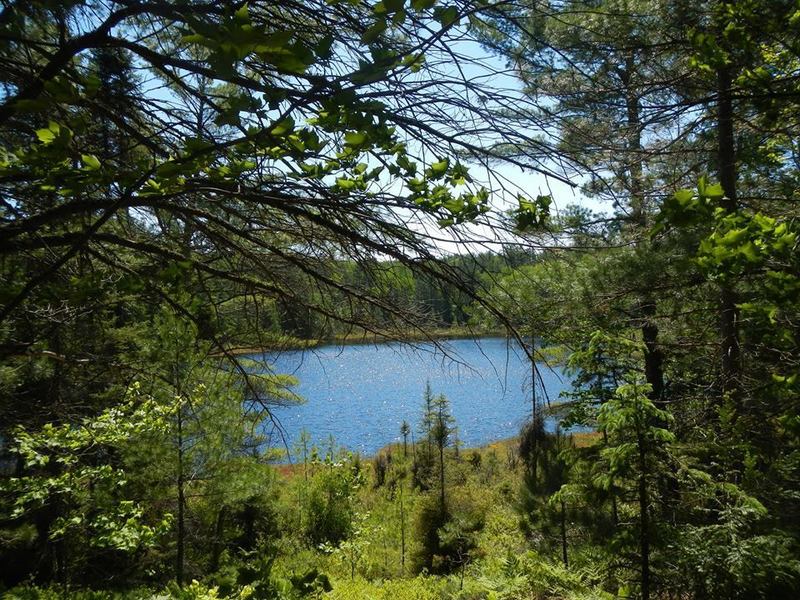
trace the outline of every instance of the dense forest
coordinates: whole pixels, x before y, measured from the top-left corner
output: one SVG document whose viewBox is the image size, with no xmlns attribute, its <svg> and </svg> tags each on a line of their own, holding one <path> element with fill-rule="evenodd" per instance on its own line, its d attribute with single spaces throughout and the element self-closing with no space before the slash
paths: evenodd
<svg viewBox="0 0 800 600">
<path fill-rule="evenodd" d="M 0 594 L 9 598 L 173 598 L 612 599 L 798 598 L 800 592 L 800 2 L 793 0 L 314 0 L 208 2 L 204 0 L 2 0 L 0 15 Z M 574 375 L 573 389 L 558 399 L 534 397 L 526 426 L 483 448 L 462 448 L 448 398 L 429 386 L 419 402 L 421 421 L 399 425 L 396 441 L 369 458 L 302 436 L 286 464 L 286 447 L 269 442 L 275 407 L 299 403 L 296 378 L 252 357 L 259 351 L 353 342 L 412 341 L 504 334 L 526 350 L 536 391 L 537 365 L 559 362 Z"/>
</svg>

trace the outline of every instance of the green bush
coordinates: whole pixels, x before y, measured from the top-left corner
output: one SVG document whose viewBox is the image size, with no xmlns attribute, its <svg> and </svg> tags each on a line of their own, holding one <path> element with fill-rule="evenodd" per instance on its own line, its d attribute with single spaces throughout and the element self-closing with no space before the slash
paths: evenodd
<svg viewBox="0 0 800 600">
<path fill-rule="evenodd" d="M 734 515 L 728 510 L 729 518 L 719 524 L 689 528 L 680 539 L 680 546 L 677 550 L 680 556 L 682 574 L 681 578 L 682 586 L 690 588 L 696 597 L 707 598 L 790 600 L 800 597 L 800 564 L 797 541 L 781 532 L 759 535 L 749 531 L 750 527 L 742 514 Z"/>
<path fill-rule="evenodd" d="M 311 480 L 304 498 L 305 526 L 305 537 L 315 546 L 326 544 L 336 545 L 352 534 L 355 511 L 355 494 L 365 481 L 359 464 L 349 460 L 334 462 L 329 458 Z"/>
</svg>

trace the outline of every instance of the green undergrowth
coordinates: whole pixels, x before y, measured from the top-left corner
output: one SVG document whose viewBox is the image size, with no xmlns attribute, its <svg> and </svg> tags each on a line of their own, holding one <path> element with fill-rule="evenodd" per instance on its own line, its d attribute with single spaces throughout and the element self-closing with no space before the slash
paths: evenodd
<svg viewBox="0 0 800 600">
<path fill-rule="evenodd" d="M 68 598 L 83 600 L 132 600 L 150 598 L 185 600 L 211 600 L 219 598 L 281 600 L 319 599 L 342 600 L 472 600 L 589 599 L 614 597 L 596 590 L 600 577 L 582 568 L 580 555 L 576 555 L 577 566 L 565 569 L 556 557 L 536 553 L 521 531 L 516 503 L 521 467 L 512 444 L 498 444 L 477 450 L 446 451 L 445 457 L 448 518 L 457 523 L 469 522 L 470 542 L 462 560 L 434 558 L 431 569 L 422 565 L 424 514 L 439 501 L 439 491 L 431 482 L 413 483 L 413 456 L 399 445 L 385 449 L 370 462 L 341 453 L 336 459 L 307 461 L 279 477 L 272 536 L 262 536 L 256 549 L 246 552 L 226 548 L 216 572 L 193 571 L 192 581 L 179 588 L 174 582 L 138 587 L 121 591 L 92 591 L 79 588 L 21 586 L 7 591 L 3 597 L 15 600 L 54 600 Z M 598 564 L 588 557 L 585 564 Z"/>
</svg>

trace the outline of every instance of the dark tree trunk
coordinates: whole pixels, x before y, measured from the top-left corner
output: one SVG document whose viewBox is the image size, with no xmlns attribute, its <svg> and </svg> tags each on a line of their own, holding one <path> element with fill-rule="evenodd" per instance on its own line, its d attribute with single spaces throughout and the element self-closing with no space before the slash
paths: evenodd
<svg viewBox="0 0 800 600">
<path fill-rule="evenodd" d="M 401 537 L 401 575 L 405 575 L 405 551 L 406 547 L 405 526 L 405 517 L 402 482 L 402 479 L 399 483 L 400 514 L 401 522 L 400 521 Z"/>
<path fill-rule="evenodd" d="M 561 506 L 561 513 L 560 528 L 561 532 L 562 552 L 562 558 L 565 568 L 569 566 L 568 559 L 568 551 L 566 531 L 566 506 L 564 501 L 562 500 L 560 504 Z"/>
<path fill-rule="evenodd" d="M 185 530 L 185 492 L 184 469 L 182 407 L 179 407 L 177 413 L 177 435 L 178 457 L 177 490 L 177 545 L 176 568 L 176 581 L 178 586 L 182 586 L 184 578 Z"/>
<path fill-rule="evenodd" d="M 218 512 L 215 527 L 215 535 L 212 547 L 212 552 L 210 564 L 210 572 L 213 573 L 217 571 L 219 567 L 219 560 L 222 553 L 224 538 L 224 530 L 226 511 L 226 507 L 222 506 Z"/>
<path fill-rule="evenodd" d="M 650 398 L 659 408 L 663 408 L 664 396 L 663 355 L 658 345 L 658 335 L 659 331 L 653 320 L 656 313 L 656 305 L 655 300 L 646 296 L 641 302 L 639 307 L 642 320 L 641 330 L 645 347 L 644 359 L 645 363 L 645 374 L 646 380 L 651 386 Z"/>
<path fill-rule="evenodd" d="M 642 127 L 639 104 L 640 100 L 632 81 L 633 74 L 637 68 L 635 55 L 632 50 L 626 57 L 625 69 L 621 71 L 620 78 L 626 90 L 625 94 L 628 134 L 628 146 L 629 160 L 628 164 L 631 219 L 635 227 L 643 232 L 647 226 L 647 212 L 645 202 L 641 133 Z M 646 381 L 653 387 L 649 398 L 655 403 L 663 403 L 663 355 L 658 345 L 658 337 L 659 331 L 653 320 L 656 314 L 656 299 L 646 293 L 640 296 L 637 308 L 645 348 L 644 355 Z M 637 238 L 637 247 L 641 243 Z"/>
<path fill-rule="evenodd" d="M 256 526 L 257 510 L 254 504 L 248 502 L 245 506 L 242 513 L 243 525 L 243 533 L 241 546 L 243 550 L 251 551 L 255 549 L 257 544 L 257 531 Z"/>
<path fill-rule="evenodd" d="M 537 408 L 536 385 L 536 374 L 535 351 L 535 339 L 532 331 L 531 333 L 530 339 L 531 347 L 531 388 L 532 418 L 532 423 L 535 423 L 537 418 Z"/>
<path fill-rule="evenodd" d="M 640 435 L 638 440 L 639 452 L 639 465 L 638 498 L 640 517 L 640 542 L 641 600 L 649 600 L 650 584 L 650 571 L 649 556 L 650 552 L 649 525 L 649 501 L 646 478 L 647 463 L 646 462 L 646 450 L 644 441 Z"/>
<path fill-rule="evenodd" d="M 618 509 L 616 496 L 614 490 L 614 481 L 612 475 L 610 483 L 610 492 L 611 500 L 612 518 L 613 524 L 616 529 L 619 523 Z M 608 439 L 607 434 L 605 430 L 603 430 L 603 441 L 604 445 L 608 445 Z"/>
<path fill-rule="evenodd" d="M 728 65 L 718 68 L 718 124 L 718 174 L 725 196 L 722 202 L 722 208 L 728 213 L 734 213 L 738 207 L 736 187 L 737 176 L 733 116 L 733 103 L 731 95 L 732 75 L 732 68 Z M 721 364 L 722 377 L 721 388 L 723 393 L 735 393 L 739 385 L 740 373 L 740 348 L 738 330 L 737 294 L 731 283 L 723 283 L 719 292 L 720 312 Z"/>
<path fill-rule="evenodd" d="M 439 446 L 440 477 L 440 502 L 441 514 L 444 515 L 445 513 L 445 476 L 444 453 L 444 444 L 440 443 Z"/>
</svg>

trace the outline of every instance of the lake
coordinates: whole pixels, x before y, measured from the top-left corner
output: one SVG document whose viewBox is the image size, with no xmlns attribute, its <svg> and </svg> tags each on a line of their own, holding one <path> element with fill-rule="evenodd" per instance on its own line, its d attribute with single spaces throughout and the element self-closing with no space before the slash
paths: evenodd
<svg viewBox="0 0 800 600">
<path fill-rule="evenodd" d="M 269 360 L 276 372 L 295 375 L 301 383 L 294 390 L 308 402 L 302 405 L 276 408 L 272 411 L 285 432 L 285 442 L 291 449 L 303 429 L 308 431 L 314 443 L 323 448 L 331 435 L 339 445 L 368 456 L 389 443 L 401 441 L 400 426 L 403 420 L 409 421 L 416 439 L 421 417 L 425 384 L 429 381 L 434 394 L 445 394 L 450 401 L 458 430 L 458 440 L 467 447 L 477 447 L 499 439 L 515 436 L 530 413 L 530 364 L 518 345 L 502 338 L 443 340 L 444 352 L 431 343 L 402 344 L 391 343 L 318 347 L 312 350 L 283 352 L 258 358 Z M 538 364 L 542 382 L 537 381 L 537 396 L 542 399 L 544 390 L 551 401 L 558 401 L 559 393 L 570 387 L 570 379 L 557 367 L 552 369 L 543 364 Z M 284 443 L 277 431 L 271 431 L 271 445 L 281 447 Z M 555 429 L 555 421 L 548 423 L 549 429 Z"/>
</svg>

